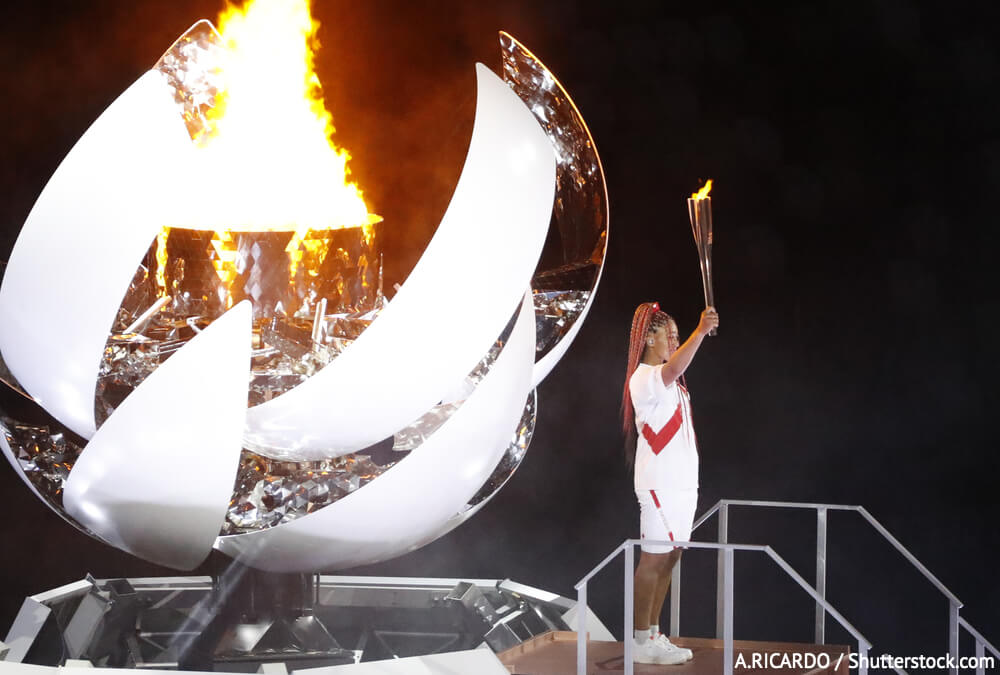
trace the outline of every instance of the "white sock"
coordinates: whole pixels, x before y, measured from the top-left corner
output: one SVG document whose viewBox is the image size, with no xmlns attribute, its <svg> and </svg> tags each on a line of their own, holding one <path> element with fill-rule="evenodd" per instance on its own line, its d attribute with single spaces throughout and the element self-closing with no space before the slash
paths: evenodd
<svg viewBox="0 0 1000 675">
<path fill-rule="evenodd" d="M 659 624 L 650 624 L 649 629 L 650 635 L 654 638 L 660 634 L 659 628 Z"/>
<path fill-rule="evenodd" d="M 649 629 L 643 630 L 638 629 L 634 629 L 634 639 L 637 645 L 642 645 L 652 638 L 652 635 Z"/>
</svg>

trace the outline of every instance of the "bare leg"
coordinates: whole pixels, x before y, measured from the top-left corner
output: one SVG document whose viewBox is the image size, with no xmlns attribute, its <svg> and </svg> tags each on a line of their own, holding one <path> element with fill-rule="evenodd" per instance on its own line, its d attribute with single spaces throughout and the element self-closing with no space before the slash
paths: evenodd
<svg viewBox="0 0 1000 675">
<path fill-rule="evenodd" d="M 674 552 L 663 554 L 653 554 L 645 552 L 641 552 L 634 579 L 634 610 L 633 621 L 635 630 L 648 630 L 651 616 L 658 616 L 663 604 L 663 596 L 657 596 L 658 588 L 662 578 L 666 578 L 667 584 L 664 588 L 664 595 L 669 584 L 670 572 L 679 555 L 674 556 Z M 652 614 L 655 606 L 656 614 Z"/>
<path fill-rule="evenodd" d="M 650 624 L 659 624 L 662 613 L 664 603 L 670 586 L 672 570 L 681 557 L 681 550 L 676 548 L 665 556 L 669 558 L 658 577 L 655 587 L 654 595 L 652 596 L 649 619 Z"/>
</svg>

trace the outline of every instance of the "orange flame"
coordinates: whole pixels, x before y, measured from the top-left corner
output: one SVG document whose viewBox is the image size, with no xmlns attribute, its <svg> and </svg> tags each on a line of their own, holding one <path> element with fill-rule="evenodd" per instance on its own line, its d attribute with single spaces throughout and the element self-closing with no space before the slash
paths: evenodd
<svg viewBox="0 0 1000 675">
<path fill-rule="evenodd" d="M 334 125 L 324 105 L 320 84 L 313 66 L 318 24 L 310 15 L 309 0 L 253 0 L 241 7 L 230 5 L 219 16 L 219 31 L 226 49 L 222 50 L 220 70 L 224 85 L 209 116 L 212 132 L 198 150 L 212 194 L 196 217 L 200 229 L 229 228 L 242 231 L 295 230 L 294 245 L 303 242 L 309 229 L 329 229 L 361 226 L 367 228 L 382 219 L 369 212 L 358 185 L 348 180 L 348 151 L 333 144 Z"/>
<path fill-rule="evenodd" d="M 712 186 L 712 179 L 708 179 L 704 186 L 700 190 L 695 193 L 692 193 L 691 198 L 695 200 L 700 200 L 704 199 L 708 197 Z"/>
</svg>

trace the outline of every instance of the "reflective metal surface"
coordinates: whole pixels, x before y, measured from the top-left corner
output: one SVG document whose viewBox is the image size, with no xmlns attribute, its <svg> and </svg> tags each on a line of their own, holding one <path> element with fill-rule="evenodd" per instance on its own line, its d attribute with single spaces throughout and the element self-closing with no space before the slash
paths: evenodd
<svg viewBox="0 0 1000 675">
<path fill-rule="evenodd" d="M 10 371 L 2 357 L 0 354 L 0 382 L 1 382 L 22 395 L 27 398 L 31 398 L 29 394 L 28 394 Z"/>
<path fill-rule="evenodd" d="M 534 433 L 537 416 L 537 390 L 533 389 L 528 398 L 520 421 L 511 443 L 493 472 L 481 488 L 469 501 L 468 507 L 476 507 L 486 503 L 498 492 L 514 473 L 523 460 Z"/>
<path fill-rule="evenodd" d="M 163 311 L 180 318 L 195 316 L 214 318 L 239 301 L 247 299 L 253 303 L 254 318 L 291 317 L 311 322 L 321 300 L 326 299 L 325 313 L 363 312 L 373 309 L 380 300 L 381 282 L 376 232 L 373 226 L 320 230 L 263 232 L 228 230 L 209 231 L 167 227 L 160 233 L 147 256 L 149 273 L 143 286 L 154 286 L 156 297 L 170 297 Z"/>
<path fill-rule="evenodd" d="M 383 444 L 373 450 L 319 461 L 280 461 L 244 449 L 236 482 L 221 535 L 239 534 L 270 528 L 314 512 L 360 489 L 391 468 L 412 451 L 417 450 L 460 408 L 464 400 L 488 374 L 508 339 L 513 325 L 512 321 L 487 354 L 452 394 L 453 398 L 436 406 L 393 436 L 391 446 Z M 487 501 L 511 475 L 524 456 L 534 428 L 536 400 L 533 392 L 528 398 L 521 421 L 508 448 L 493 473 L 470 503 L 470 506 Z"/>
<path fill-rule="evenodd" d="M 221 38 L 210 22 L 203 20 L 196 23 L 175 42 L 163 55 L 153 69 L 161 73 L 171 90 L 192 140 L 199 142 L 207 140 L 213 129 L 208 113 L 216 105 L 216 97 L 222 88 L 221 74 L 217 67 L 220 51 L 224 48 Z"/>
<path fill-rule="evenodd" d="M 88 536 L 95 536 L 68 513 L 63 503 L 63 491 L 66 480 L 86 444 L 86 440 L 81 438 L 57 420 L 33 400 L 6 386 L 0 385 L 0 450 L 17 475 L 44 504 L 68 523 Z"/>
<path fill-rule="evenodd" d="M 573 337 L 570 332 L 574 324 L 584 315 L 598 283 L 605 259 L 608 231 L 608 199 L 602 166 L 593 140 L 582 117 L 565 89 L 539 59 L 508 33 L 499 32 L 504 79 L 525 103 L 550 139 L 557 158 L 557 183 L 548 239 L 532 282 L 534 291 L 583 292 L 583 302 L 556 316 L 548 314 L 540 315 L 539 328 L 551 335 L 537 344 L 537 358 L 541 359 L 564 338 L 569 338 L 561 351 L 565 351 Z"/>
<path fill-rule="evenodd" d="M 362 332 L 384 304 L 375 224 L 369 227 L 305 232 L 264 232 L 202 231 L 164 227 L 136 272 L 121 305 L 104 352 L 95 393 L 95 418 L 100 425 L 126 397 L 161 363 L 234 303 L 248 298 L 253 305 L 255 346 L 251 385 L 250 406 L 261 404 L 301 384 L 338 356 L 348 344 Z"/>
<path fill-rule="evenodd" d="M 474 675 L 507 671 L 491 653 L 552 630 L 568 630 L 570 618 L 578 609 L 573 601 L 550 592 L 501 579 L 472 579 L 365 577 L 264 574 L 233 564 L 209 577 L 86 579 L 27 598 L 7 635 L 12 648 L 5 672 L 27 671 L 39 675 L 57 675 L 65 667 L 127 668 L 189 672 L 341 672 L 332 666 L 362 663 L 346 672 L 460 673 Z M 593 631 L 611 637 L 595 616 L 587 622 Z M 450 660 L 459 650 L 489 658 Z M 443 660 L 416 662 L 410 657 L 434 655 Z"/>
<path fill-rule="evenodd" d="M 489 372 L 509 337 L 511 323 L 483 358 L 455 390 L 451 391 L 446 399 L 409 425 L 394 434 L 393 441 L 393 450 L 399 452 L 415 450 L 441 426 L 456 411 L 460 408 L 461 404 Z"/>
<path fill-rule="evenodd" d="M 51 426 L 30 424 L 18 421 L 4 415 L 0 419 L 0 430 L 23 476 L 48 505 L 67 518 L 62 502 L 63 485 L 83 448 L 83 445 L 55 421 Z"/>
<path fill-rule="evenodd" d="M 536 349 L 538 354 L 545 354 L 564 337 L 586 307 L 591 296 L 590 291 L 542 291 L 536 290 L 533 296 L 536 315 L 537 342 Z"/>
<path fill-rule="evenodd" d="M 315 462 L 277 462 L 244 450 L 233 494 L 220 535 L 238 534 L 268 528 L 313 512 L 359 489 L 393 466 L 395 462 L 379 465 L 366 455 L 353 455 Z"/>
</svg>

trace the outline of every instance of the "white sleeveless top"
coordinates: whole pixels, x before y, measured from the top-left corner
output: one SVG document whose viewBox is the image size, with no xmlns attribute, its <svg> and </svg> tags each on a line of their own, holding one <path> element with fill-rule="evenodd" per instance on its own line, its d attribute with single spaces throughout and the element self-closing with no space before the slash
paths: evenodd
<svg viewBox="0 0 1000 675">
<path fill-rule="evenodd" d="M 637 443 L 634 478 L 636 490 L 662 489 L 669 490 L 697 489 L 698 485 L 698 455 L 692 419 L 690 399 L 687 390 L 676 381 L 664 386 L 661 373 L 663 365 L 640 364 L 629 380 L 629 387 L 635 412 Z"/>
</svg>

